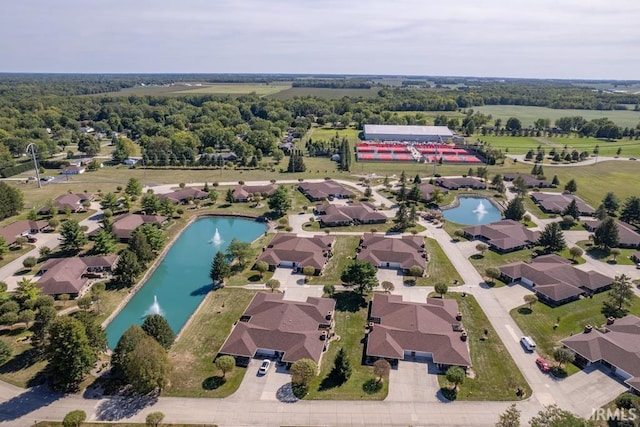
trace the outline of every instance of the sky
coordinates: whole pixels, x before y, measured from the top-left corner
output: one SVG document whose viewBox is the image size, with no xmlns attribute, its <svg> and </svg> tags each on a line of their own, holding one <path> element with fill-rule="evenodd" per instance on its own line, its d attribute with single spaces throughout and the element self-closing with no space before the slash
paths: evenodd
<svg viewBox="0 0 640 427">
<path fill-rule="evenodd" d="M 0 10 L 0 72 L 127 73 L 281 73 L 304 74 L 368 74 L 586 79 L 640 79 L 640 0 L 327 0 L 6 0 Z"/>
</svg>

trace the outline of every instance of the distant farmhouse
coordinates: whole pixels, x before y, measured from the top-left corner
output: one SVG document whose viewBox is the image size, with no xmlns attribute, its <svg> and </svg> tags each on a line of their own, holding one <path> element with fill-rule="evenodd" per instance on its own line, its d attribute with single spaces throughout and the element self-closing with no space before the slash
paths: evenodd
<svg viewBox="0 0 640 427">
<path fill-rule="evenodd" d="M 381 358 L 393 361 L 405 360 L 415 358 L 431 359 L 443 371 L 450 366 L 470 367 L 472 363 L 467 342 L 467 336 L 462 326 L 462 318 L 455 300 L 445 299 L 427 298 L 426 303 L 404 302 L 401 295 L 374 294 L 371 306 L 369 322 L 369 332 L 367 336 L 366 355 L 369 361 Z"/>
<path fill-rule="evenodd" d="M 323 353 L 326 349 L 333 334 L 335 299 L 308 297 L 306 302 L 289 301 L 283 300 L 283 295 L 279 293 L 258 292 L 234 327 L 219 351 L 220 354 L 234 356 L 237 364 L 246 366 L 251 358 L 274 358 L 289 365 L 303 358 L 312 359 L 319 367 Z"/>
<path fill-rule="evenodd" d="M 609 368 L 637 393 L 640 393 L 640 317 L 629 315 L 620 319 L 609 318 L 605 327 L 599 330 L 589 325 L 585 326 L 584 333 L 571 336 L 561 341 L 565 346 L 576 353 L 576 363 L 581 366 L 599 363 Z"/>
<path fill-rule="evenodd" d="M 417 236 L 403 236 L 400 238 L 387 237 L 382 234 L 366 233 L 362 237 L 356 255 L 357 259 L 369 262 L 380 268 L 389 268 L 401 270 L 404 274 L 408 274 L 411 267 L 416 266 L 421 268 L 424 273 L 426 271 L 427 255 L 425 248 L 424 238 Z"/>
<path fill-rule="evenodd" d="M 303 182 L 299 184 L 298 188 L 310 201 L 319 201 L 331 198 L 348 198 L 354 194 L 353 192 L 340 184 L 332 180 L 325 180 L 327 181 L 313 183 L 307 182 Z"/>
<path fill-rule="evenodd" d="M 566 210 L 572 200 L 575 200 L 581 215 L 589 216 L 594 214 L 595 210 L 581 199 L 575 195 L 569 194 L 547 193 L 535 192 L 530 194 L 533 200 L 544 212 L 560 214 Z"/>
<path fill-rule="evenodd" d="M 332 253 L 332 249 L 335 242 L 335 237 L 326 235 L 322 236 L 306 237 L 299 237 L 292 233 L 278 233 L 264 250 L 257 259 L 257 261 L 264 261 L 268 264 L 271 271 L 278 267 L 287 267 L 299 270 L 308 267 L 313 267 L 316 275 L 320 275 Z"/>
<path fill-rule="evenodd" d="M 85 166 L 79 165 L 71 165 L 67 166 L 61 170 L 60 174 L 67 175 L 75 175 L 84 173 L 86 170 Z"/>
<path fill-rule="evenodd" d="M 539 238 L 540 232 L 527 229 L 521 223 L 511 220 L 504 220 L 484 225 L 471 226 L 463 228 L 464 237 L 470 240 L 475 239 L 480 239 L 486 241 L 490 248 L 500 253 L 512 252 L 518 250 L 534 245 Z"/>
<path fill-rule="evenodd" d="M 403 141 L 426 142 L 443 142 L 454 138 L 454 134 L 447 126 L 411 126 L 389 125 L 384 125 L 364 124 L 364 140 L 373 141 Z"/>
<path fill-rule="evenodd" d="M 540 300 L 554 306 L 570 302 L 584 296 L 604 291 L 610 288 L 613 280 L 603 274 L 593 271 L 584 271 L 570 265 L 570 261 L 555 254 L 536 257 L 529 263 L 521 262 L 505 265 L 499 268 L 504 280 L 508 282 L 519 281 L 523 284 L 532 288 Z"/>
<path fill-rule="evenodd" d="M 315 211 L 319 216 L 318 221 L 322 227 L 347 226 L 351 225 L 372 224 L 385 224 L 388 218 L 384 213 L 378 211 L 376 207 L 370 203 L 358 203 L 342 206 L 331 204 L 325 204 L 316 206 Z"/>
</svg>

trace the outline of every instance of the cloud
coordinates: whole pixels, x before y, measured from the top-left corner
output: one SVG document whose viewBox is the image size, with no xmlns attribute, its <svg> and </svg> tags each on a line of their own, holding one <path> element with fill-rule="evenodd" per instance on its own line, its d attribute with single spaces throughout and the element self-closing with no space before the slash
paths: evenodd
<svg viewBox="0 0 640 427">
<path fill-rule="evenodd" d="M 312 2 L 297 0 L 153 0 L 110 0 L 49 2 L 42 0 L 7 2 L 0 18 L 0 54 L 3 59 L 0 71 L 127 72 L 244 72 L 481 75 L 525 77 L 599 78 L 635 79 L 640 59 L 633 53 L 637 49 L 640 32 L 632 17 L 640 15 L 640 3 L 633 0 L 500 0 L 441 2 L 418 0 L 319 0 Z"/>
</svg>

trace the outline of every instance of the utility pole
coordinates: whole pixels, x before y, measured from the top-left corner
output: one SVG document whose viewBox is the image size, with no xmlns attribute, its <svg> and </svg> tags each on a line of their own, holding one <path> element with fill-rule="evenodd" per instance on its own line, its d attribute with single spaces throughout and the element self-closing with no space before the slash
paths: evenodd
<svg viewBox="0 0 640 427">
<path fill-rule="evenodd" d="M 27 152 L 31 151 L 32 159 L 34 166 L 36 177 L 38 188 L 41 188 L 42 184 L 40 179 L 39 170 L 36 157 L 35 148 L 36 150 L 35 145 L 34 143 L 30 143 L 26 148 Z"/>
</svg>

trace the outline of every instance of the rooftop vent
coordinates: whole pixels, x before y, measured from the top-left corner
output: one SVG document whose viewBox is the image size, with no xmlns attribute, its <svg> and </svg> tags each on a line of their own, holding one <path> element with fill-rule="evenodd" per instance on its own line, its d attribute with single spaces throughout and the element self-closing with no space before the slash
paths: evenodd
<svg viewBox="0 0 640 427">
<path fill-rule="evenodd" d="M 593 326 L 589 324 L 585 325 L 584 329 L 584 333 L 589 333 L 593 330 Z"/>
<path fill-rule="evenodd" d="M 607 319 L 606 323 L 607 325 L 611 325 L 615 323 L 615 317 L 611 316 L 610 315 Z"/>
</svg>

